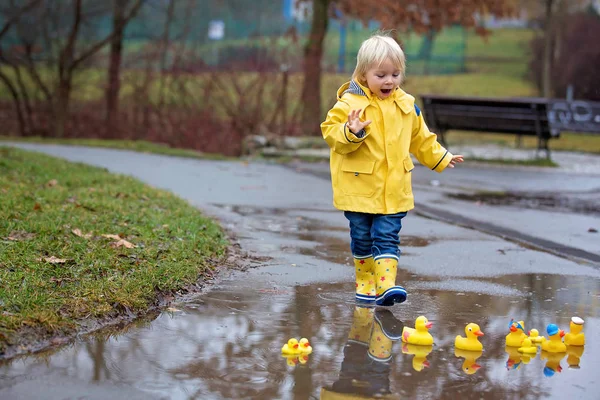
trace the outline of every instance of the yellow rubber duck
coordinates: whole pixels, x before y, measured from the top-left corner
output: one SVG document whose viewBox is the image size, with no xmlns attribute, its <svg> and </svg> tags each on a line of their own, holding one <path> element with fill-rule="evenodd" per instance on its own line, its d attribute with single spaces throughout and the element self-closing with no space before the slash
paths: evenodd
<svg viewBox="0 0 600 400">
<path fill-rule="evenodd" d="M 518 348 L 519 353 L 534 354 L 538 353 L 537 352 L 537 346 L 533 344 L 530 338 L 525 338 L 522 343 L 521 347 Z"/>
<path fill-rule="evenodd" d="M 298 356 L 296 355 L 289 355 L 283 354 L 282 357 L 284 357 L 286 360 L 286 364 L 293 367 L 296 366 L 299 362 Z"/>
<path fill-rule="evenodd" d="M 539 344 L 545 341 L 546 339 L 544 336 L 540 335 L 539 336 L 539 331 L 536 329 L 531 329 L 529 332 L 529 339 L 530 339 L 532 343 Z"/>
<path fill-rule="evenodd" d="M 300 354 L 299 344 L 297 339 L 293 338 L 290 338 L 287 343 L 283 346 L 281 350 L 282 354 L 289 355 L 296 355 Z"/>
<path fill-rule="evenodd" d="M 415 371 L 420 372 L 425 368 L 429 368 L 430 365 L 426 358 L 430 354 L 433 349 L 432 345 L 427 346 L 404 343 L 402 347 L 402 353 L 407 354 L 414 355 L 412 362 L 412 366 Z"/>
<path fill-rule="evenodd" d="M 459 349 L 471 351 L 483 351 L 483 345 L 479 342 L 478 337 L 484 335 L 480 328 L 477 324 L 473 323 L 466 324 L 465 331 L 466 337 L 464 337 L 457 335 L 455 339 L 455 348 Z"/>
<path fill-rule="evenodd" d="M 570 324 L 570 332 L 565 335 L 564 340 L 564 344 L 571 346 L 584 346 L 585 342 L 585 336 L 583 332 L 581 332 L 583 327 L 584 321 L 581 317 L 572 317 Z"/>
<path fill-rule="evenodd" d="M 402 342 L 412 344 L 426 346 L 432 345 L 434 341 L 432 335 L 427 331 L 432 327 L 433 323 L 428 321 L 425 316 L 419 316 L 415 322 L 415 328 L 404 327 L 402 333 Z"/>
<path fill-rule="evenodd" d="M 298 344 L 299 344 L 299 347 L 298 347 L 301 354 L 311 354 L 312 352 L 312 347 L 311 347 L 309 342 L 308 339 L 304 338 L 301 338 L 301 339 Z"/>
<path fill-rule="evenodd" d="M 524 321 L 515 321 L 512 318 L 509 324 L 510 333 L 506 337 L 506 346 L 515 347 L 520 347 L 522 342 L 527 336 L 524 331 Z"/>
<path fill-rule="evenodd" d="M 553 324 L 549 324 L 547 327 L 547 333 L 550 339 L 542 343 L 542 350 L 547 352 L 554 353 L 566 353 L 566 345 L 561 341 L 565 334 L 564 331 L 559 329 L 557 325 Z"/>
<path fill-rule="evenodd" d="M 472 351 L 456 348 L 454 353 L 456 357 L 460 358 L 464 358 L 464 361 L 462 365 L 462 369 L 465 374 L 470 375 L 474 374 L 482 367 L 475 361 L 482 355 L 483 351 Z"/>
</svg>

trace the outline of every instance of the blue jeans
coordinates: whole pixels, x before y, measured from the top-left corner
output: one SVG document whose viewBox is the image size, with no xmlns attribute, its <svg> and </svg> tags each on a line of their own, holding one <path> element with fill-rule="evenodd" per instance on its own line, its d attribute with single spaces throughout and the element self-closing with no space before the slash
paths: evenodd
<svg viewBox="0 0 600 400">
<path fill-rule="evenodd" d="M 371 255 L 375 258 L 399 258 L 400 252 L 398 247 L 400 243 L 399 234 L 402 227 L 401 219 L 408 214 L 405 212 L 394 214 L 372 214 L 357 212 L 345 211 L 344 214 L 350 223 L 351 249 L 354 257 L 363 257 Z"/>
</svg>

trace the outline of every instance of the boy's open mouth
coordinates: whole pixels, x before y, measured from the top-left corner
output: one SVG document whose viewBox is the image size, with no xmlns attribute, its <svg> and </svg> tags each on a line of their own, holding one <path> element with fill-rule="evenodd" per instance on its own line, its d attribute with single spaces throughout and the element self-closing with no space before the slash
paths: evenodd
<svg viewBox="0 0 600 400">
<path fill-rule="evenodd" d="M 381 92 L 384 94 L 390 94 L 392 90 L 393 89 L 381 89 Z"/>
</svg>

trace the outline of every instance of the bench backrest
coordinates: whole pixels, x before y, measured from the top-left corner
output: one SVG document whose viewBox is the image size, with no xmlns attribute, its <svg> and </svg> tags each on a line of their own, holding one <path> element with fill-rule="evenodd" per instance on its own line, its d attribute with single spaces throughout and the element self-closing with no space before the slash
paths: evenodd
<svg viewBox="0 0 600 400">
<path fill-rule="evenodd" d="M 509 133 L 545 137 L 557 136 L 558 132 L 552 133 L 548 121 L 548 103 L 546 99 L 538 98 L 500 99 L 484 98 L 456 97 L 433 95 L 421 95 L 424 111 L 424 116 L 429 127 L 433 131 L 441 132 L 452 129 L 460 130 Z"/>
</svg>

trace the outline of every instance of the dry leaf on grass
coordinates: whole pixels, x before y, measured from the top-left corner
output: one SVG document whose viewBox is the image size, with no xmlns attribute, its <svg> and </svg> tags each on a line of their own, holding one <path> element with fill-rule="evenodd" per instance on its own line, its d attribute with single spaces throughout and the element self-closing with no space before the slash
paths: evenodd
<svg viewBox="0 0 600 400">
<path fill-rule="evenodd" d="M 121 240 L 121 237 L 119 235 L 109 234 L 102 234 L 101 236 L 106 238 L 118 240 Z"/>
<path fill-rule="evenodd" d="M 35 233 L 31 233 L 23 231 L 12 231 L 6 239 L 12 241 L 19 241 L 31 239 L 35 237 L 36 235 Z"/>
<path fill-rule="evenodd" d="M 136 246 L 130 242 L 126 241 L 128 240 L 121 239 L 116 242 L 111 243 L 110 246 L 115 248 L 122 247 L 131 248 L 135 248 Z"/>
<path fill-rule="evenodd" d="M 68 260 L 64 259 L 61 259 L 54 256 L 50 256 L 52 257 L 47 257 L 43 258 L 43 260 L 49 263 L 54 264 L 62 264 L 66 262 Z"/>
<path fill-rule="evenodd" d="M 34 208 L 32 209 L 36 211 L 41 209 L 41 205 L 39 203 L 35 203 L 34 207 L 32 207 Z"/>
<path fill-rule="evenodd" d="M 46 183 L 46 187 L 52 187 L 57 185 L 58 183 L 59 182 L 55 179 L 53 179 L 51 180 Z"/>
<path fill-rule="evenodd" d="M 92 237 L 92 235 L 91 233 L 83 234 L 81 230 L 78 228 L 72 230 L 72 233 L 79 237 L 88 238 Z"/>
</svg>

